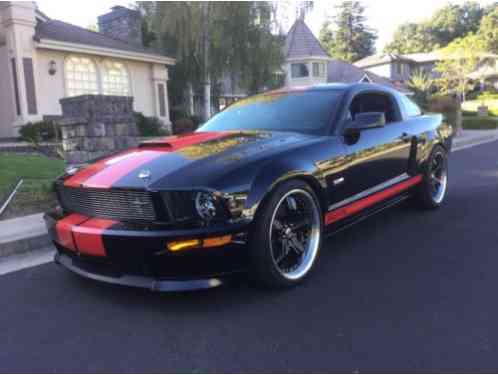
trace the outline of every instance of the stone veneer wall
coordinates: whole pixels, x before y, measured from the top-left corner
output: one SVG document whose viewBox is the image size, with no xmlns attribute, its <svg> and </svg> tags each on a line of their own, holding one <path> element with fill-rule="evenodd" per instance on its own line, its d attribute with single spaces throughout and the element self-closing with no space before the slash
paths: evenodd
<svg viewBox="0 0 498 375">
<path fill-rule="evenodd" d="M 66 159 L 70 163 L 81 163 L 110 154 L 117 150 L 134 147 L 139 143 L 138 133 L 133 113 L 133 98 L 129 97 L 97 95 L 83 95 L 74 97 L 60 99 L 63 116 L 58 122 L 62 133 L 62 144 Z"/>
</svg>

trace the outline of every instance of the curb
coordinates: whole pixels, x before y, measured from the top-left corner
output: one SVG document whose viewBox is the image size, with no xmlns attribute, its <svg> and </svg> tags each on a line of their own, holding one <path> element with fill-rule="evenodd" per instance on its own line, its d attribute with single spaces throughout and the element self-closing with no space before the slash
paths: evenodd
<svg viewBox="0 0 498 375">
<path fill-rule="evenodd" d="M 498 134 L 494 133 L 496 134 L 490 135 L 484 135 L 479 137 L 475 137 L 470 139 L 461 139 L 463 140 L 455 139 L 453 143 L 452 151 L 457 151 L 461 149 L 467 148 L 472 146 L 476 146 L 482 144 L 487 143 L 498 140 Z"/>
<path fill-rule="evenodd" d="M 47 233 L 46 235 L 35 236 L 21 239 L 10 242 L 4 243 L 0 243 L 0 258 L 9 255 L 26 253 L 37 250 L 41 248 L 45 248 L 52 245 L 52 243 Z"/>
<path fill-rule="evenodd" d="M 42 214 L 36 214 L 19 218 L 0 221 L 0 257 L 2 257 L 14 254 L 19 254 L 37 250 L 51 245 L 51 241 L 49 237 L 42 218 Z"/>
</svg>

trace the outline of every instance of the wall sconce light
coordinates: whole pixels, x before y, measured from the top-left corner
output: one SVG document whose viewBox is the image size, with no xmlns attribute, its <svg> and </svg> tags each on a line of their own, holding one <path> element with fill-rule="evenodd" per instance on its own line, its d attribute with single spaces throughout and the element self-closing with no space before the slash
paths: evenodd
<svg viewBox="0 0 498 375">
<path fill-rule="evenodd" d="M 56 62 L 53 60 L 49 62 L 49 74 L 53 76 L 56 73 L 57 69 Z"/>
</svg>

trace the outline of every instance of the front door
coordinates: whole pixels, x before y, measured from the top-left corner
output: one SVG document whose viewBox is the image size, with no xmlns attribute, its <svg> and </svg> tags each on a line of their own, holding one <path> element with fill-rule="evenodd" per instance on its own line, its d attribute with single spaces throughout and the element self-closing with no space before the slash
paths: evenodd
<svg viewBox="0 0 498 375">
<path fill-rule="evenodd" d="M 361 93 L 354 97 L 349 107 L 350 115 L 353 120 L 358 113 L 367 112 L 384 112 L 386 119 L 386 125 L 382 127 L 362 130 L 358 138 L 351 142 L 344 138 L 346 155 L 349 155 L 348 166 L 345 172 L 345 184 L 347 188 L 347 195 L 351 197 L 358 194 L 368 195 L 405 179 L 409 164 L 411 140 L 410 136 L 406 133 L 400 110 L 395 101 L 389 94 L 373 92 L 374 93 Z"/>
</svg>

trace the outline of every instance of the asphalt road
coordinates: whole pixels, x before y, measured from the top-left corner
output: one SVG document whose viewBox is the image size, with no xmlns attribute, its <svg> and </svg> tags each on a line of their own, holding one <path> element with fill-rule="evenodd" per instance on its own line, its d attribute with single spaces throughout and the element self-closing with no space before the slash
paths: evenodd
<svg viewBox="0 0 498 375">
<path fill-rule="evenodd" d="M 315 275 L 303 286 L 284 292 L 271 292 L 253 289 L 244 282 L 208 291 L 178 294 L 160 294 L 106 285 L 79 278 L 51 263 L 0 277 L 0 372 L 298 372 L 441 371 L 498 371 L 498 141 L 454 153 L 451 157 L 449 195 L 444 207 L 434 212 L 420 211 L 407 204 L 392 209 L 328 240 L 325 245 Z"/>
</svg>

